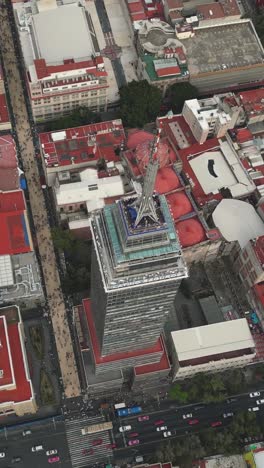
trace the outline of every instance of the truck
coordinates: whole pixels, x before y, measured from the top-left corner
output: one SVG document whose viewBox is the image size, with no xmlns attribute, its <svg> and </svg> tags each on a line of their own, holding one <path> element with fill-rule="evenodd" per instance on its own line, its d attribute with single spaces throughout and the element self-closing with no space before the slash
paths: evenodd
<svg viewBox="0 0 264 468">
<path fill-rule="evenodd" d="M 130 415 L 134 415 L 138 414 L 142 412 L 142 408 L 139 406 L 132 406 L 134 407 L 127 408 L 123 408 L 119 409 L 116 411 L 118 416 L 121 417 L 129 416 Z"/>
</svg>

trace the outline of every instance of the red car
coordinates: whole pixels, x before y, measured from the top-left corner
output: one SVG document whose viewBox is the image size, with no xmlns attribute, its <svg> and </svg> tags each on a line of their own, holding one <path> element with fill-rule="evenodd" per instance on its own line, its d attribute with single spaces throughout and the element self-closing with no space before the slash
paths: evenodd
<svg viewBox="0 0 264 468">
<path fill-rule="evenodd" d="M 157 420 L 159 421 L 155 421 L 155 424 L 156 426 L 164 424 L 164 420 Z"/>
<path fill-rule="evenodd" d="M 222 424 L 222 422 L 221 421 L 218 421 L 211 423 L 211 427 L 215 427 L 223 425 Z"/>
<path fill-rule="evenodd" d="M 96 439 L 92 441 L 92 445 L 95 446 L 101 445 L 102 443 L 102 439 Z"/>
<path fill-rule="evenodd" d="M 58 462 L 60 461 L 60 457 L 56 456 L 56 457 L 49 458 L 48 461 L 49 463 L 53 463 Z"/>
<path fill-rule="evenodd" d="M 192 421 L 191 419 L 188 423 L 190 424 L 188 425 L 194 425 L 199 423 L 199 420 L 198 419 L 194 419 Z"/>
<path fill-rule="evenodd" d="M 135 432 L 136 433 L 129 433 L 128 436 L 129 438 L 133 438 L 138 436 L 139 434 Z"/>
<path fill-rule="evenodd" d="M 139 440 L 137 439 L 133 439 L 135 440 L 129 440 L 128 443 L 129 446 L 138 445 L 139 444 Z"/>
<path fill-rule="evenodd" d="M 139 416 L 138 419 L 139 422 L 146 421 L 147 421 L 151 418 L 147 415 L 143 415 L 145 416 Z"/>
</svg>

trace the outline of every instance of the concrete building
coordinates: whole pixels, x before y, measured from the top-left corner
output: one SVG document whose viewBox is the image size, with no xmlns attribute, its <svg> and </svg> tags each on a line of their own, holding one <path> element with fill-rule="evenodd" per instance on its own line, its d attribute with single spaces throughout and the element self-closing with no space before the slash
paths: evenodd
<svg viewBox="0 0 264 468">
<path fill-rule="evenodd" d="M 54 0 L 48 3 L 43 0 L 36 2 L 32 0 L 23 5 L 19 4 L 14 4 L 16 16 L 25 63 L 27 69 L 28 85 L 34 118 L 37 122 L 54 119 L 60 116 L 68 114 L 77 107 L 84 106 L 96 111 L 105 111 L 107 107 L 107 90 L 109 85 L 103 59 L 101 55 L 90 16 L 84 6 L 79 2 L 72 1 L 60 4 Z"/>
<path fill-rule="evenodd" d="M 211 137 L 215 137 L 220 138 L 224 136 L 229 128 L 231 128 L 232 122 L 231 117 L 227 113 L 220 111 L 217 104 L 213 98 L 199 100 L 195 99 L 186 101 L 185 102 L 182 112 L 184 118 L 188 124 L 197 142 L 201 144 Z"/>
<path fill-rule="evenodd" d="M 188 378 L 200 372 L 217 372 L 236 367 L 242 367 L 253 361 L 256 354 L 255 349 L 255 345 L 246 319 L 238 319 L 225 322 L 213 324 L 177 331 L 171 332 L 171 346 L 173 366 L 172 370 L 173 374 L 173 380 Z"/>
<path fill-rule="evenodd" d="M 29 372 L 26 352 L 24 343 L 23 326 L 19 309 L 17 306 L 10 306 L 0 309 L 0 415 L 3 416 L 14 413 L 18 416 L 22 416 L 26 414 L 35 413 L 37 409 L 31 380 Z"/>
<path fill-rule="evenodd" d="M 118 156 L 125 140 L 125 134 L 121 119 L 116 120 L 87 125 L 80 127 L 72 128 L 59 131 L 43 133 L 39 135 L 43 166 L 46 173 L 46 181 L 49 186 L 53 186 L 59 173 L 61 173 L 61 180 L 67 181 L 79 174 L 80 171 L 88 167 L 97 167 L 99 162 L 112 163 L 120 163 L 120 157 Z"/>
</svg>

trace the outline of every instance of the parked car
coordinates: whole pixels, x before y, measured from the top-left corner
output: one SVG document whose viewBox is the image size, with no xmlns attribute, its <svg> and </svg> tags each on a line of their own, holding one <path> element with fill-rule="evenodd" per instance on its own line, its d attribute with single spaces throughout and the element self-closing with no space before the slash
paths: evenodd
<svg viewBox="0 0 264 468">
<path fill-rule="evenodd" d="M 47 457 L 48 456 L 55 455 L 58 453 L 56 449 L 52 449 L 47 451 L 46 452 Z"/>
<path fill-rule="evenodd" d="M 26 436 L 31 434 L 32 433 L 31 430 L 24 430 L 22 433 L 23 436 Z"/>
<path fill-rule="evenodd" d="M 192 421 L 191 419 L 188 423 L 190 424 L 188 425 L 194 425 L 199 423 L 199 420 L 198 419 L 194 419 Z"/>
<path fill-rule="evenodd" d="M 227 412 L 229 413 L 224 413 L 223 416 L 224 418 L 233 417 L 234 415 L 234 413 L 232 412 Z"/>
<path fill-rule="evenodd" d="M 217 427 L 222 425 L 222 422 L 220 421 L 215 421 L 217 422 L 212 422 L 211 425 L 211 427 Z"/>
<path fill-rule="evenodd" d="M 139 440 L 137 439 L 133 439 L 135 440 L 129 440 L 128 443 L 129 446 L 138 445 L 139 444 Z"/>
<path fill-rule="evenodd" d="M 95 446 L 101 445 L 102 443 L 102 439 L 96 439 L 92 441 L 92 445 Z"/>
<path fill-rule="evenodd" d="M 56 456 L 56 457 L 49 458 L 48 461 L 50 463 L 55 463 L 60 461 L 60 457 Z"/>
<path fill-rule="evenodd" d="M 248 408 L 248 411 L 253 412 L 259 411 L 259 407 L 258 406 L 256 407 Z"/>
<path fill-rule="evenodd" d="M 160 426 L 156 428 L 156 431 L 161 432 L 162 431 L 166 431 L 167 430 L 167 426 Z"/>
<path fill-rule="evenodd" d="M 250 398 L 259 397 L 260 396 L 260 392 L 252 392 L 249 394 Z"/>
<path fill-rule="evenodd" d="M 188 413 L 190 414 L 185 414 L 183 415 L 183 419 L 187 419 L 192 418 L 192 413 Z"/>
<path fill-rule="evenodd" d="M 142 415 L 144 416 L 139 416 L 138 419 L 139 422 L 146 421 L 147 421 L 151 418 L 147 415 Z"/>
<path fill-rule="evenodd" d="M 167 431 L 163 432 L 163 436 L 166 438 L 167 437 L 173 436 L 172 435 L 171 431 Z"/>
<path fill-rule="evenodd" d="M 119 431 L 121 432 L 125 432 L 131 430 L 131 425 L 126 425 L 128 426 L 123 426 L 119 427 Z"/>
</svg>

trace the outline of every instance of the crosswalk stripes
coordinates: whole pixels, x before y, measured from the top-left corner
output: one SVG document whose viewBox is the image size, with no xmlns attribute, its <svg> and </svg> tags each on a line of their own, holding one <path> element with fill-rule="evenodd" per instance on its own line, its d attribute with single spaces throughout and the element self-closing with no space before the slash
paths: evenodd
<svg viewBox="0 0 264 468">
<path fill-rule="evenodd" d="M 65 421 L 66 429 L 66 434 L 73 468 L 77 468 L 86 467 L 94 464 L 97 462 L 110 461 L 113 455 L 112 449 L 107 445 L 111 444 L 109 431 L 103 431 L 98 433 L 82 435 L 80 430 L 83 428 L 90 425 L 105 422 L 105 420 L 101 415 L 96 417 L 84 417 L 77 419 Z M 92 442 L 97 439 L 102 439 L 102 444 L 93 447 Z"/>
</svg>

